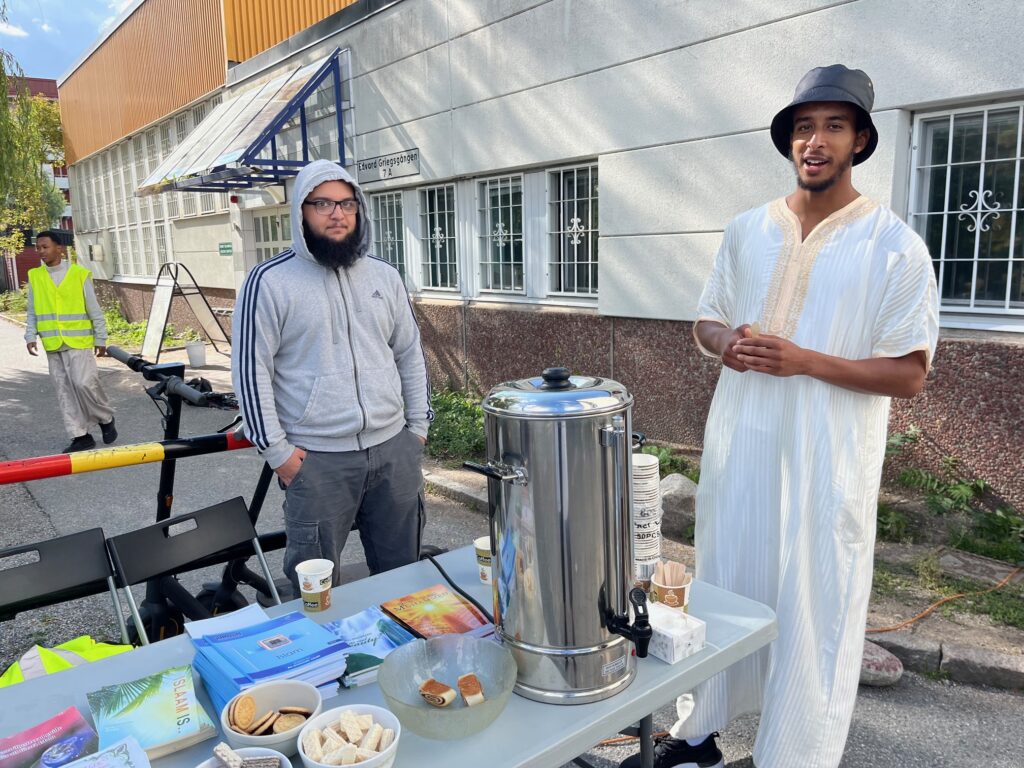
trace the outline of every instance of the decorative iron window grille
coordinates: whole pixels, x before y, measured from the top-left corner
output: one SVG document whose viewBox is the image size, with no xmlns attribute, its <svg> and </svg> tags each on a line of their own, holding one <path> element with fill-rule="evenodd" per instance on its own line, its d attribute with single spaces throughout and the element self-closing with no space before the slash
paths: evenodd
<svg viewBox="0 0 1024 768">
<path fill-rule="evenodd" d="M 422 288 L 458 290 L 459 286 L 455 201 L 455 186 L 450 184 L 420 189 L 422 261 Z"/>
<path fill-rule="evenodd" d="M 482 291 L 524 293 L 523 214 L 523 177 L 518 175 L 484 180 L 479 184 L 480 216 L 480 286 Z"/>
<path fill-rule="evenodd" d="M 960 313 L 994 313 L 1024 315 L 1024 176 L 1021 172 L 1024 101 L 981 108 L 969 108 L 921 115 L 916 118 L 909 218 L 928 246 L 935 268 L 942 308 Z"/>
<path fill-rule="evenodd" d="M 598 172 L 596 164 L 552 171 L 549 176 L 549 220 L 550 232 L 549 293 L 594 296 L 598 290 Z"/>
<path fill-rule="evenodd" d="M 371 202 L 374 230 L 375 255 L 389 262 L 397 268 L 404 279 L 406 274 L 403 209 L 401 192 L 391 192 L 372 195 Z"/>
</svg>

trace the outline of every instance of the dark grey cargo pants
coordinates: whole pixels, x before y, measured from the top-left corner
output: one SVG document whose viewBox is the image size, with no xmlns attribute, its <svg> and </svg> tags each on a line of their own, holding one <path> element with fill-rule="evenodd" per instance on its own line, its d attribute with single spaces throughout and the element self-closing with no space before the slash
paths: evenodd
<svg viewBox="0 0 1024 768">
<path fill-rule="evenodd" d="M 418 560 L 425 518 L 422 503 L 422 442 L 413 432 L 403 429 L 398 435 L 381 444 L 362 451 L 336 452 L 308 452 L 297 474 L 287 488 L 283 507 L 287 540 L 284 561 L 284 571 L 298 596 L 299 589 L 294 567 L 304 560 L 322 558 L 335 561 L 334 586 L 340 584 L 339 559 L 354 522 L 357 526 L 370 572 L 374 575 Z"/>
</svg>

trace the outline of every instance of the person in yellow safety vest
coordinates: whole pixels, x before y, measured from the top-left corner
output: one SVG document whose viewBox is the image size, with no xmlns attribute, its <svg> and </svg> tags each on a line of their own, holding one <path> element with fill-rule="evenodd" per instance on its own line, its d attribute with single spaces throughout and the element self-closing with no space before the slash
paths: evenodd
<svg viewBox="0 0 1024 768">
<path fill-rule="evenodd" d="M 50 229 L 37 234 L 35 246 L 44 265 L 29 270 L 26 340 L 28 354 L 38 356 L 37 335 L 41 338 L 65 426 L 72 442 L 63 451 L 67 453 L 95 448 L 96 443 L 89 430 L 94 425 L 99 425 L 104 443 L 109 444 L 117 439 L 113 410 L 101 385 L 93 351 L 97 357 L 106 355 L 106 322 L 93 288 L 91 271 L 77 264 L 68 264 L 59 234 Z"/>
</svg>

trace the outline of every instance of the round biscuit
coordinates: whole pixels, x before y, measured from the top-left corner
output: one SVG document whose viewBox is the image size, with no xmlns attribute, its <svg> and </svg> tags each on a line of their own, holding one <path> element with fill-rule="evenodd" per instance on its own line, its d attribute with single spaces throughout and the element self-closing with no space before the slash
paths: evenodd
<svg viewBox="0 0 1024 768">
<path fill-rule="evenodd" d="M 229 716 L 233 722 L 243 728 L 248 728 L 253 725 L 256 712 L 256 706 L 255 701 L 250 695 L 242 694 L 236 698 L 229 714 Z"/>
<path fill-rule="evenodd" d="M 275 721 L 273 725 L 273 732 L 276 734 L 284 733 L 305 723 L 306 719 L 303 715 L 295 713 L 282 713 Z"/>
<path fill-rule="evenodd" d="M 250 735 L 256 736 L 269 734 L 273 725 L 280 716 L 278 712 L 272 711 L 266 717 L 266 721 L 251 730 Z"/>
</svg>

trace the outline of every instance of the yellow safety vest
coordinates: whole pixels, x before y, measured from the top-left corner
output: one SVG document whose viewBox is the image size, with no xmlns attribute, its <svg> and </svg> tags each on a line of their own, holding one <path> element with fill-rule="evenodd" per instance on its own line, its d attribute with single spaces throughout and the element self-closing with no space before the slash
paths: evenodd
<svg viewBox="0 0 1024 768">
<path fill-rule="evenodd" d="M 130 645 L 108 644 L 96 641 L 86 634 L 51 649 L 35 645 L 0 676 L 0 688 L 16 684 L 37 677 L 54 673 L 86 663 L 129 651 L 134 648 Z"/>
<path fill-rule="evenodd" d="M 42 266 L 29 270 L 28 275 L 32 293 L 37 332 L 46 351 L 55 351 L 65 344 L 71 348 L 86 349 L 94 346 L 93 325 L 86 311 L 84 284 L 91 275 L 89 270 L 76 264 L 69 264 L 67 272 L 59 287 L 55 284 L 46 267 Z"/>
</svg>

